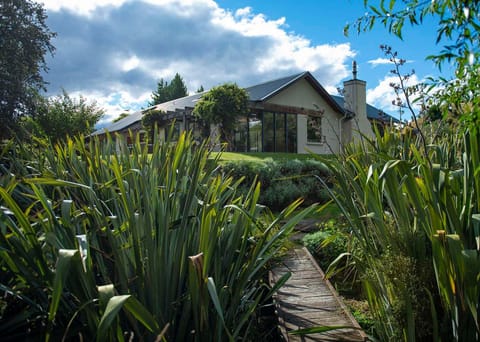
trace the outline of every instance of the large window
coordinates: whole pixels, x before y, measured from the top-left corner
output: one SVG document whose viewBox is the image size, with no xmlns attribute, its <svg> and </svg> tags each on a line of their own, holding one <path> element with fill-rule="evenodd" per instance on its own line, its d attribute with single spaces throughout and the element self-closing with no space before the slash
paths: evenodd
<svg viewBox="0 0 480 342">
<path fill-rule="evenodd" d="M 235 134 L 235 151 L 262 152 L 284 152 L 297 153 L 297 114 L 290 114 L 270 112 L 254 112 L 249 115 L 248 122 L 244 118 L 240 119 Z"/>
<path fill-rule="evenodd" d="M 275 147 L 275 114 L 270 112 L 264 112 L 263 115 L 263 151 L 266 152 L 276 152 Z"/>
<path fill-rule="evenodd" d="M 285 120 L 286 114 L 280 113 L 275 113 L 275 151 L 278 152 L 285 152 L 287 151 L 286 144 L 286 122 Z"/>
<path fill-rule="evenodd" d="M 322 132 L 322 118 L 318 116 L 308 116 L 307 123 L 307 142 L 312 143 L 322 143 L 325 141 L 324 140 Z"/>
<path fill-rule="evenodd" d="M 246 116 L 240 117 L 236 125 L 234 133 L 234 150 L 237 152 L 246 152 L 248 151 L 247 147 L 248 127 L 248 120 Z"/>
<path fill-rule="evenodd" d="M 252 152 L 259 152 L 263 151 L 262 144 L 262 123 L 261 116 L 257 114 L 252 114 L 249 118 L 249 151 Z"/>
<path fill-rule="evenodd" d="M 297 115 L 295 114 L 286 114 L 286 132 L 287 146 L 287 150 L 285 151 L 292 153 L 297 153 Z"/>
</svg>

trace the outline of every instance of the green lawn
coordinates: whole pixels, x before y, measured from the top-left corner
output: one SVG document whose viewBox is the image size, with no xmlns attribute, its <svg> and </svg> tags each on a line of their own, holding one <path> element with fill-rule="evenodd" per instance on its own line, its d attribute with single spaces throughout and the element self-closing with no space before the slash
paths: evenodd
<svg viewBox="0 0 480 342">
<path fill-rule="evenodd" d="M 244 161 L 242 160 L 251 161 L 256 161 L 260 162 L 266 159 L 281 160 L 289 160 L 300 159 L 298 160 L 315 159 L 311 154 L 282 153 L 278 153 L 256 152 L 249 153 L 225 152 L 213 152 L 212 155 L 213 158 L 220 155 L 219 162 L 240 161 Z"/>
</svg>

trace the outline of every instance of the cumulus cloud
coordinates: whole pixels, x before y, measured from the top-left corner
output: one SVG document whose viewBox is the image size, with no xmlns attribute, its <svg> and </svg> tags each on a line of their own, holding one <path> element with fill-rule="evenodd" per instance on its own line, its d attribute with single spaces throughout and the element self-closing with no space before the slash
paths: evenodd
<svg viewBox="0 0 480 342">
<path fill-rule="evenodd" d="M 375 67 L 379 65 L 392 64 L 393 64 L 391 60 L 387 58 L 376 58 L 378 59 L 370 60 L 367 62 L 373 66 L 371 67 Z"/>
<path fill-rule="evenodd" d="M 348 75 L 348 63 L 355 55 L 349 44 L 314 44 L 307 38 L 288 32 L 286 26 L 286 18 L 270 19 L 260 13 L 254 13 L 251 7 L 242 8 L 232 12 L 219 7 L 213 0 L 44 0 L 47 10 L 49 27 L 59 34 L 53 43 L 56 47 L 56 55 L 47 61 L 51 71 L 44 77 L 49 83 L 49 92 L 58 92 L 61 87 L 72 93 L 94 96 L 99 104 L 105 104 L 110 115 L 106 119 L 110 119 L 126 109 L 138 109 L 146 104 L 159 79 L 170 80 L 177 71 L 184 78 L 191 93 L 201 85 L 207 88 L 226 82 L 236 82 L 241 86 L 248 86 L 268 80 L 306 70 L 310 70 L 327 89 L 332 90 Z"/>
<path fill-rule="evenodd" d="M 79 1 L 49 0 L 41 0 L 40 2 L 44 4 L 45 8 L 55 11 L 65 10 L 82 15 L 91 15 L 95 10 L 99 8 L 112 6 L 117 7 L 121 6 L 127 0 L 83 0 Z"/>
<path fill-rule="evenodd" d="M 380 65 L 392 65 L 393 63 L 390 59 L 386 58 L 376 58 L 378 59 L 370 60 L 366 63 L 369 63 L 374 68 Z M 410 60 L 406 60 L 405 63 L 412 63 L 414 62 Z"/>
<path fill-rule="evenodd" d="M 400 80 L 395 76 L 387 76 L 379 82 L 375 88 L 367 90 L 367 102 L 400 119 L 400 108 L 392 103 L 398 98 L 391 84 L 396 84 Z M 423 82 L 415 75 L 411 76 L 406 85 L 407 87 Z M 404 108 L 402 114 L 401 120 L 408 120 L 411 118 L 411 114 L 408 109 Z M 403 103 L 405 103 L 405 97 L 400 93 L 400 98 Z M 414 105 L 414 110 L 418 113 L 419 108 Z M 409 100 L 414 100 L 414 97 Z"/>
</svg>

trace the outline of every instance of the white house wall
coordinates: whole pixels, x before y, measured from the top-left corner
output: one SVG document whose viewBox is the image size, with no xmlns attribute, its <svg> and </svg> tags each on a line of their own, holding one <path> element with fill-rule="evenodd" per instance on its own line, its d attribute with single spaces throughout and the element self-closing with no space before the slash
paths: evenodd
<svg viewBox="0 0 480 342">
<path fill-rule="evenodd" d="M 341 123 L 340 121 L 342 117 L 338 112 L 334 111 L 321 95 L 313 88 L 307 80 L 301 79 L 278 94 L 266 101 L 267 103 L 295 107 L 317 111 L 323 111 L 322 122 L 322 134 L 324 137 L 324 142 L 320 143 L 307 143 L 307 115 L 297 115 L 297 145 L 298 153 L 307 153 L 312 152 L 322 154 L 338 153 L 340 150 L 340 139 Z"/>
</svg>

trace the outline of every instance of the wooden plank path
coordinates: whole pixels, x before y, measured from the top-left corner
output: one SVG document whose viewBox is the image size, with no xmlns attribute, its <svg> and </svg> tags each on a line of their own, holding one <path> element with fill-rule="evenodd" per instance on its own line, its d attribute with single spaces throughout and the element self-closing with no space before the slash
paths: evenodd
<svg viewBox="0 0 480 342">
<path fill-rule="evenodd" d="M 347 326 L 360 327 L 343 302 L 314 259 L 306 248 L 295 248 L 285 257 L 283 262 L 270 271 L 270 282 L 273 284 L 287 272 L 293 273 L 290 278 L 274 297 L 281 333 L 286 341 L 369 341 L 366 335 L 362 330 L 348 329 L 334 330 L 327 333 L 299 336 L 287 334 L 289 331 L 317 326 Z"/>
</svg>

